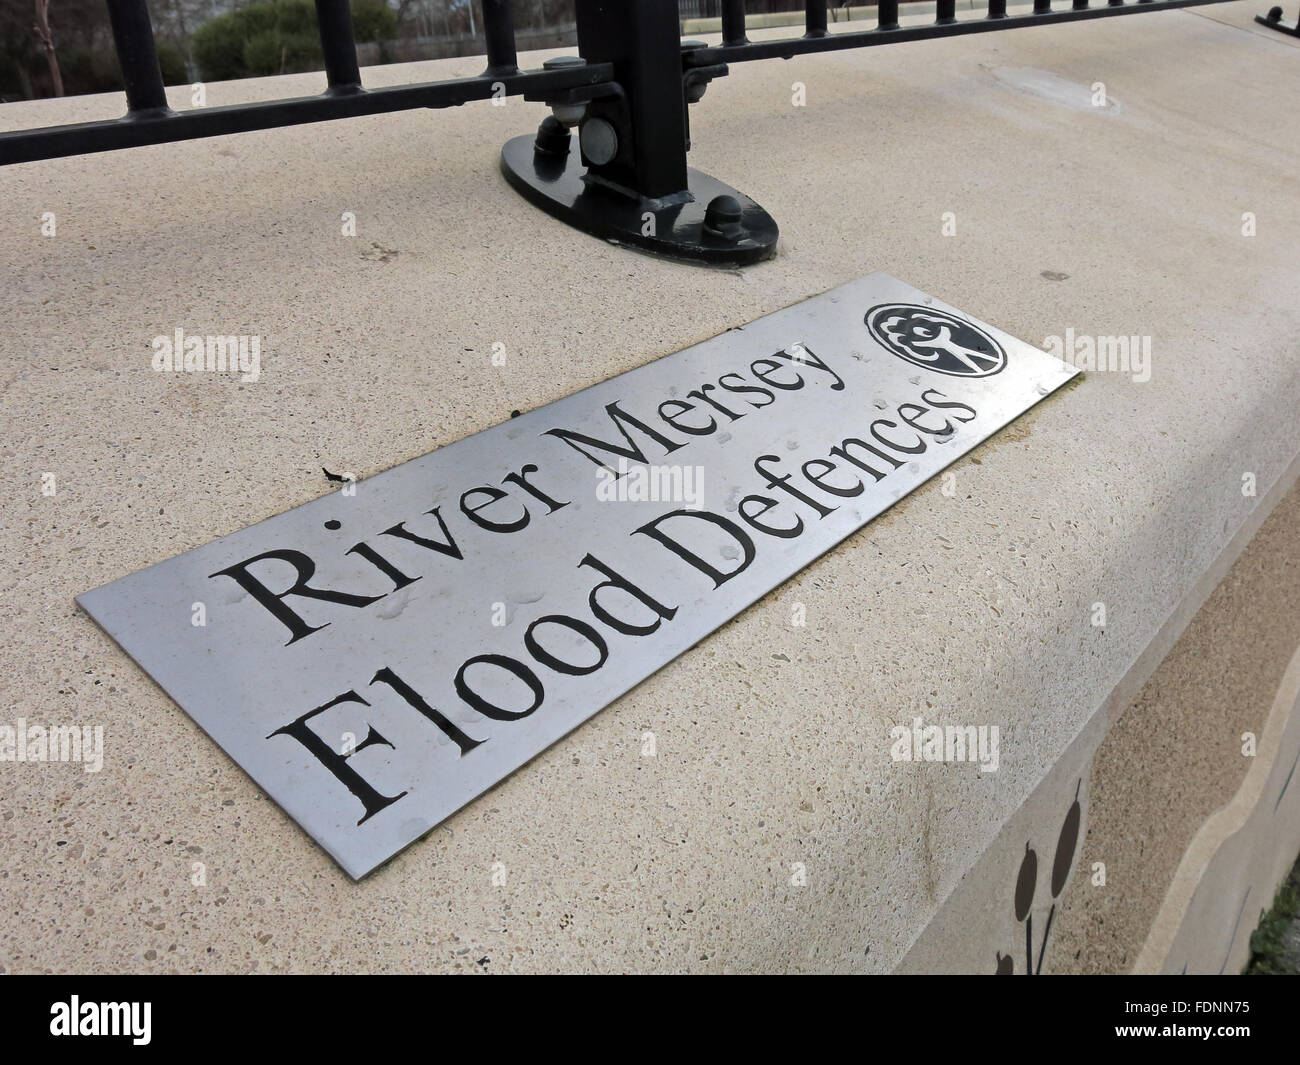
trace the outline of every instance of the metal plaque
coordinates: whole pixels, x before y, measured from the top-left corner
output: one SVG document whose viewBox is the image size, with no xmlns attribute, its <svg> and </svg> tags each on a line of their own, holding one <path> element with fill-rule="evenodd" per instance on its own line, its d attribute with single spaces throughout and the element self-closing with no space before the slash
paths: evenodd
<svg viewBox="0 0 1300 1065">
<path fill-rule="evenodd" d="M 757 320 L 80 596 L 80 605 L 353 877 L 361 877 L 680 654 L 1074 376 L 1079 371 L 886 275 L 877 273 Z"/>
</svg>

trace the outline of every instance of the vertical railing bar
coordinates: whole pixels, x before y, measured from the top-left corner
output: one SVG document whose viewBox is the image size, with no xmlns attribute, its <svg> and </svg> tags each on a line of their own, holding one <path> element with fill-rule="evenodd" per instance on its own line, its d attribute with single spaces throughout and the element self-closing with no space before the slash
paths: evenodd
<svg viewBox="0 0 1300 1065">
<path fill-rule="evenodd" d="M 956 0 L 937 0 L 936 9 L 936 24 L 951 24 L 956 22 L 955 11 L 955 6 Z"/>
<path fill-rule="evenodd" d="M 989 0 L 987 17 L 991 19 L 1006 18 L 1006 0 Z"/>
<path fill-rule="evenodd" d="M 891 30 L 899 28 L 899 0 L 878 0 L 878 30 Z"/>
<path fill-rule="evenodd" d="M 805 37 L 824 37 L 828 35 L 827 0 L 806 0 L 805 7 L 806 11 L 805 22 L 806 30 Z"/>
<path fill-rule="evenodd" d="M 1051 0 L 1034 0 L 1033 14 L 1037 14 L 1050 13 L 1051 9 Z"/>
<path fill-rule="evenodd" d="M 1072 6 L 1073 10 L 1083 10 L 1088 8 L 1090 0 L 1073 0 Z"/>
<path fill-rule="evenodd" d="M 722 0 L 722 22 L 723 46 L 736 45 L 748 43 L 745 22 L 745 0 Z"/>
<path fill-rule="evenodd" d="M 510 75 L 518 72 L 516 44 L 511 4 L 511 0 L 482 0 L 488 66 L 485 73 L 489 75 Z"/>
<path fill-rule="evenodd" d="M 135 114 L 168 110 L 168 106 L 149 13 L 145 0 L 107 0 L 112 33 L 122 75 L 129 112 Z"/>
<path fill-rule="evenodd" d="M 328 83 L 327 93 L 331 95 L 346 95 L 361 92 L 361 79 L 353 34 L 351 14 L 348 0 L 315 0 L 318 24 Z"/>
</svg>

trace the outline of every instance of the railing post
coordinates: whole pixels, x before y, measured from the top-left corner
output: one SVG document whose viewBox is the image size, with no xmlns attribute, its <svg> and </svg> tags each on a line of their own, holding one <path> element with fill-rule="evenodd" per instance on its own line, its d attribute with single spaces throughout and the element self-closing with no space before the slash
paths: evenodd
<svg viewBox="0 0 1300 1065">
<path fill-rule="evenodd" d="M 108 0 L 110 22 L 121 69 L 129 111 L 133 115 L 168 110 L 168 105 L 157 55 L 149 12 L 145 0 Z"/>
<path fill-rule="evenodd" d="M 616 135 L 613 158 L 604 158 L 604 151 L 585 159 L 592 171 L 654 199 L 687 190 L 687 138 L 677 3 L 660 0 L 627 0 L 617 5 L 598 0 L 577 0 L 576 8 L 580 55 L 589 62 L 613 62 L 616 78 L 626 94 L 625 106 L 592 104 L 592 118 L 603 119 Z M 619 121 L 615 112 L 625 108 L 626 121 Z M 588 137 L 584 122 L 583 145 L 586 158 Z M 602 146 L 608 151 L 609 142 L 603 139 Z M 596 136 L 589 137 L 594 149 Z"/>
<path fill-rule="evenodd" d="M 506 180 L 530 202 L 569 224 L 609 240 L 677 258 L 731 264 L 754 262 L 774 254 L 779 233 L 776 221 L 753 200 L 723 182 L 686 166 L 689 147 L 688 105 L 702 99 L 711 80 L 728 73 L 725 63 L 692 63 L 692 57 L 707 50 L 702 43 L 681 41 L 677 0 L 576 0 L 579 55 L 548 60 L 550 69 L 595 64 L 613 67 L 613 82 L 543 95 L 552 110 L 533 136 L 515 136 L 502 148 L 501 167 Z M 730 34 L 743 34 L 743 4 L 729 1 L 725 10 Z M 570 128 L 579 130 L 575 152 Z"/>
<path fill-rule="evenodd" d="M 327 76 L 327 92 L 332 95 L 346 95 L 361 92 L 361 78 L 356 52 L 350 8 L 348 0 L 315 0 L 319 33 Z"/>
<path fill-rule="evenodd" d="M 518 73 L 516 45 L 511 6 L 511 0 L 482 0 L 485 29 L 485 44 L 488 63 L 486 74 L 491 75 L 510 75 Z"/>
<path fill-rule="evenodd" d="M 805 17 L 806 37 L 823 37 L 828 35 L 827 18 L 827 0 L 805 0 Z"/>
<path fill-rule="evenodd" d="M 724 45 L 734 45 L 747 43 L 745 16 L 745 0 L 722 0 L 722 32 Z"/>
</svg>

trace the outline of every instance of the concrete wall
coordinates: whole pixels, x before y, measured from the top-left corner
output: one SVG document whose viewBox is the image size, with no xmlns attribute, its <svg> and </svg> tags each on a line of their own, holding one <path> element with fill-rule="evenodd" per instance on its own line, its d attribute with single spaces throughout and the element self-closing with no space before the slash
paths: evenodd
<svg viewBox="0 0 1300 1065">
<path fill-rule="evenodd" d="M 1147 673 L 1137 697 L 1116 706 L 1073 744 L 1029 801 L 955 890 L 900 966 L 904 972 L 956 971 L 1025 973 L 1029 954 L 1035 971 L 1046 973 L 1236 973 L 1249 960 L 1249 937 L 1300 850 L 1300 798 L 1293 777 L 1300 751 L 1300 489 L 1293 483 L 1156 667 L 1140 660 L 1116 693 L 1121 699 Z M 1175 631 L 1186 619 L 1176 614 L 1167 628 Z"/>
</svg>

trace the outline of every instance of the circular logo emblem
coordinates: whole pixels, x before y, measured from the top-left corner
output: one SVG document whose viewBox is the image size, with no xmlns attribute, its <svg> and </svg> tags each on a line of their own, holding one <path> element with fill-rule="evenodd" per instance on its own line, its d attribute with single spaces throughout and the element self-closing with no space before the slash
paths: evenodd
<svg viewBox="0 0 1300 1065">
<path fill-rule="evenodd" d="M 1006 365 L 1006 353 L 997 341 L 979 328 L 953 314 L 940 310 L 912 304 L 885 304 L 873 307 L 867 313 L 864 320 L 873 338 L 892 353 L 916 365 L 947 375 L 967 377 L 986 377 L 1000 372 Z"/>
</svg>

